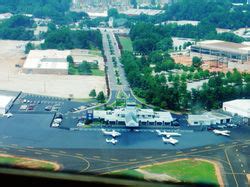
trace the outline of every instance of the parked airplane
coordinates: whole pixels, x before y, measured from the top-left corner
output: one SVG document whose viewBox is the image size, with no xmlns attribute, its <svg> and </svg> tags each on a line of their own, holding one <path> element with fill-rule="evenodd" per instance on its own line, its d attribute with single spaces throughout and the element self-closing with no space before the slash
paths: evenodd
<svg viewBox="0 0 250 187">
<path fill-rule="evenodd" d="M 230 131 L 226 130 L 215 130 L 217 129 L 213 130 L 213 132 L 217 135 L 230 136 Z"/>
<path fill-rule="evenodd" d="M 169 138 L 162 137 L 163 142 L 166 143 L 171 143 L 173 145 L 177 144 L 178 142 L 179 141 L 171 137 Z"/>
<path fill-rule="evenodd" d="M 8 118 L 12 117 L 14 115 L 11 113 L 7 113 L 5 114 L 2 115 Z"/>
<path fill-rule="evenodd" d="M 181 134 L 180 133 L 168 132 L 164 131 L 156 130 L 157 134 L 160 135 L 168 137 L 168 138 L 172 136 L 181 136 Z"/>
<path fill-rule="evenodd" d="M 106 142 L 109 143 L 115 144 L 119 141 L 113 138 L 111 139 L 106 139 Z"/>
<path fill-rule="evenodd" d="M 108 131 L 104 129 L 102 129 L 103 134 L 113 136 L 111 137 L 116 137 L 121 135 L 122 134 L 114 130 L 110 131 Z"/>
</svg>

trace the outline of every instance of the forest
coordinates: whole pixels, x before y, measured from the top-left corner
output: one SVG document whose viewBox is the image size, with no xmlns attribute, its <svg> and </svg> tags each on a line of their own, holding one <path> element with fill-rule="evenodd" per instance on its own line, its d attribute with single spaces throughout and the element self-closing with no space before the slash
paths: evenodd
<svg viewBox="0 0 250 187">
<path fill-rule="evenodd" d="M 4 21 L 1 23 L 0 24 L 0 39 L 23 40 L 31 40 L 35 37 L 34 36 L 32 28 L 34 27 L 34 21 L 30 18 L 25 16 L 17 15 L 18 16 L 14 16 L 9 19 Z"/>
<path fill-rule="evenodd" d="M 84 49 L 102 49 L 102 37 L 100 32 L 98 31 L 85 31 L 79 30 L 73 31 L 66 27 L 63 27 L 58 29 L 54 28 L 55 29 L 50 29 L 48 33 L 46 35 L 44 44 L 42 44 L 42 48 L 45 49 L 60 49 L 58 50 L 71 49 L 77 48 Z"/>
</svg>

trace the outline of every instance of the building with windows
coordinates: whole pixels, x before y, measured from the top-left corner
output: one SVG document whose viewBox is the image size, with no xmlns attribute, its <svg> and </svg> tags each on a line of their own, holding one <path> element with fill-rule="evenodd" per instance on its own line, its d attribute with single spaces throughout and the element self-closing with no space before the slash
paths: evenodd
<svg viewBox="0 0 250 187">
<path fill-rule="evenodd" d="M 131 102 L 128 102 L 126 106 L 126 107 L 118 109 L 112 110 L 114 111 L 108 110 L 109 111 L 99 110 L 94 110 L 93 112 L 93 116 L 94 120 L 99 120 L 103 121 L 107 124 L 123 124 L 127 126 L 125 127 L 138 127 L 141 125 L 171 125 L 173 121 L 174 121 L 170 112 L 156 112 L 152 110 L 154 109 L 141 109 L 137 108 L 135 103 Z"/>
<path fill-rule="evenodd" d="M 250 46 L 242 44 L 236 43 L 228 42 L 217 40 L 206 40 L 208 41 L 197 42 L 197 44 L 191 46 L 191 50 L 192 56 L 197 56 L 202 58 L 205 57 L 213 57 L 213 59 L 217 59 L 218 61 L 227 62 L 229 61 L 242 62 L 250 61 Z"/>
<path fill-rule="evenodd" d="M 190 126 L 207 126 L 219 124 L 223 124 L 231 122 L 232 117 L 228 115 L 223 114 L 219 113 L 210 112 L 199 115 L 188 115 L 188 122 Z"/>
</svg>

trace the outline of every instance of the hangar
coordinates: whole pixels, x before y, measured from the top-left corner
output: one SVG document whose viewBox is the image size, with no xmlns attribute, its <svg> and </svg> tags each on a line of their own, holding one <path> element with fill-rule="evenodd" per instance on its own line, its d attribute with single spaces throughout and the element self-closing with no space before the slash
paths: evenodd
<svg viewBox="0 0 250 187">
<path fill-rule="evenodd" d="M 234 100 L 226 102 L 223 103 L 223 110 L 232 114 L 233 115 L 238 115 L 242 117 L 250 119 L 250 99 L 236 99 L 238 100 Z"/>
<path fill-rule="evenodd" d="M 6 114 L 12 105 L 15 98 L 11 96 L 1 95 L 0 96 L 0 115 L 2 115 Z"/>
</svg>

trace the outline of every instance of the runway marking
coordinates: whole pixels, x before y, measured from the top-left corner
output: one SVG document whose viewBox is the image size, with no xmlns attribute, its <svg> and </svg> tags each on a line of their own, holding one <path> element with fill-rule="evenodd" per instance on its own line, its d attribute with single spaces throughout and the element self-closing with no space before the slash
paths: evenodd
<svg viewBox="0 0 250 187">
<path fill-rule="evenodd" d="M 112 161 L 118 161 L 118 159 L 114 158 L 109 159 Z"/>
<path fill-rule="evenodd" d="M 74 154 L 78 156 L 83 156 L 83 154 L 78 153 Z"/>
<path fill-rule="evenodd" d="M 23 152 L 27 152 L 24 150 L 19 149 L 19 150 L 16 151 Z"/>
<path fill-rule="evenodd" d="M 183 152 L 184 151 L 180 151 L 176 152 L 176 154 L 182 154 Z"/>
<path fill-rule="evenodd" d="M 52 157 L 58 158 L 60 156 L 56 155 L 49 155 Z"/>
<path fill-rule="evenodd" d="M 161 156 L 167 156 L 167 154 L 161 154 Z"/>
<path fill-rule="evenodd" d="M 210 149 L 211 147 L 212 146 L 209 146 L 205 147 L 205 149 Z"/>
<path fill-rule="evenodd" d="M 38 152 L 33 153 L 37 155 L 42 155 L 42 153 Z"/>
<path fill-rule="evenodd" d="M 228 155 L 226 151 L 226 149 L 224 149 L 224 152 L 226 156 L 227 161 L 230 167 L 231 171 L 233 175 L 233 177 L 235 181 L 237 187 L 239 186 L 235 175 L 230 161 Z"/>
<path fill-rule="evenodd" d="M 197 151 L 197 149 L 191 149 L 191 151 Z"/>
</svg>

